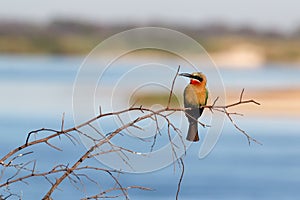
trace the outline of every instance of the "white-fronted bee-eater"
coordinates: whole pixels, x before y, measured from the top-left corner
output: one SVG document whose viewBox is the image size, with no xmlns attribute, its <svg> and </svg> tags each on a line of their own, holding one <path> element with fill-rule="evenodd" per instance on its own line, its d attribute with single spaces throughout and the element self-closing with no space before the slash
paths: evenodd
<svg viewBox="0 0 300 200">
<path fill-rule="evenodd" d="M 205 75 L 199 72 L 195 72 L 191 74 L 187 73 L 182 73 L 178 75 L 183 76 L 190 78 L 190 82 L 186 87 L 184 91 L 184 105 L 187 109 L 185 112 L 189 122 L 189 127 L 187 137 L 186 139 L 190 141 L 199 141 L 198 128 L 198 119 L 201 115 L 204 109 L 204 108 L 200 106 L 203 106 L 207 104 L 208 95 L 208 91 L 206 87 L 207 80 Z"/>
</svg>

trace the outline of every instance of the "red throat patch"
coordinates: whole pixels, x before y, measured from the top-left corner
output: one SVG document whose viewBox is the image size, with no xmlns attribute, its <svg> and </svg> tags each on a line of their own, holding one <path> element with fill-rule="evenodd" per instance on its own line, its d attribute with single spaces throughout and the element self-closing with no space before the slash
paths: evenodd
<svg viewBox="0 0 300 200">
<path fill-rule="evenodd" d="M 190 84 L 197 85 L 201 83 L 201 82 L 195 79 L 191 79 L 190 82 Z"/>
</svg>

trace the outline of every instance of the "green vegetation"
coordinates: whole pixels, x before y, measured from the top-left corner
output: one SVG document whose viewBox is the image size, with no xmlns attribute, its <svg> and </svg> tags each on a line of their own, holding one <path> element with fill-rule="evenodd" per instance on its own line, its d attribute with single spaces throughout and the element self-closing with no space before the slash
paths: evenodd
<svg viewBox="0 0 300 200">
<path fill-rule="evenodd" d="M 246 44 L 248 45 L 252 45 L 260 49 L 264 55 L 266 60 L 270 62 L 300 62 L 300 37 L 285 38 L 283 37 L 276 38 L 258 37 L 252 37 L 230 36 L 224 36 L 221 37 L 208 38 L 206 42 L 203 46 L 207 49 L 208 52 L 212 53 L 225 51 L 234 47 L 234 46 Z"/>
<path fill-rule="evenodd" d="M 135 27 L 133 26 L 102 26 L 84 22 L 80 22 L 57 20 L 45 26 L 20 23 L 0 23 L 0 53 L 43 54 L 86 54 L 103 40 L 114 34 Z M 181 27 L 168 27 L 160 24 L 160 26 L 174 29 L 182 32 L 192 37 L 202 44 L 209 53 L 215 53 L 224 52 L 235 47 L 237 45 L 241 45 L 245 44 L 254 46 L 262 50 L 258 53 L 263 54 L 267 62 L 300 62 L 300 32 L 289 35 L 280 34 L 275 32 L 270 32 L 262 33 L 250 28 L 240 30 L 232 29 L 222 26 L 208 26 L 199 28 Z M 124 41 L 124 45 L 131 45 L 129 41 Z"/>
<path fill-rule="evenodd" d="M 169 95 L 168 93 L 146 93 L 142 94 L 138 94 L 132 97 L 131 98 L 129 103 L 132 105 L 134 104 L 134 105 L 138 106 L 142 105 L 147 107 L 152 105 L 157 104 L 164 106 L 166 106 L 168 105 Z M 177 97 L 174 95 L 173 94 L 170 102 L 170 106 L 176 107 L 180 106 L 180 101 L 183 101 L 182 97 Z"/>
</svg>

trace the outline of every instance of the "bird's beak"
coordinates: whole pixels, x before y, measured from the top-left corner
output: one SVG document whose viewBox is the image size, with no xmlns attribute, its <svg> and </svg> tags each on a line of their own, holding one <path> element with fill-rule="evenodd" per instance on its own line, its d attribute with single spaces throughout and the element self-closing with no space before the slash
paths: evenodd
<svg viewBox="0 0 300 200">
<path fill-rule="evenodd" d="M 178 75 L 180 76 L 184 76 L 190 78 L 192 78 L 194 76 L 188 73 L 182 73 Z"/>
</svg>

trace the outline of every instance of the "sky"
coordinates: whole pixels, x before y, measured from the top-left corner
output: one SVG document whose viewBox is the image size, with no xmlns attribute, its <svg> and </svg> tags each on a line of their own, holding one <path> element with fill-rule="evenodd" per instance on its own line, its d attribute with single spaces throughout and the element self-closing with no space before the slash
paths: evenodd
<svg viewBox="0 0 300 200">
<path fill-rule="evenodd" d="M 33 21 L 40 23 L 48 22 L 56 18 L 67 18 L 77 20 L 88 20 L 100 23 L 124 23 L 128 22 L 143 23 L 157 22 L 190 25 L 200 25 L 219 22 L 228 24 L 232 26 L 252 26 L 261 29 L 273 29 L 286 32 L 292 31 L 300 27 L 300 2 L 295 0 L 227 0 L 226 1 L 208 0 L 204 1 L 200 0 L 153 0 L 149 1 L 141 0 L 62 0 L 43 1 L 39 0 L 1 0 L 0 13 L 0 19 L 6 19 Z"/>
</svg>

